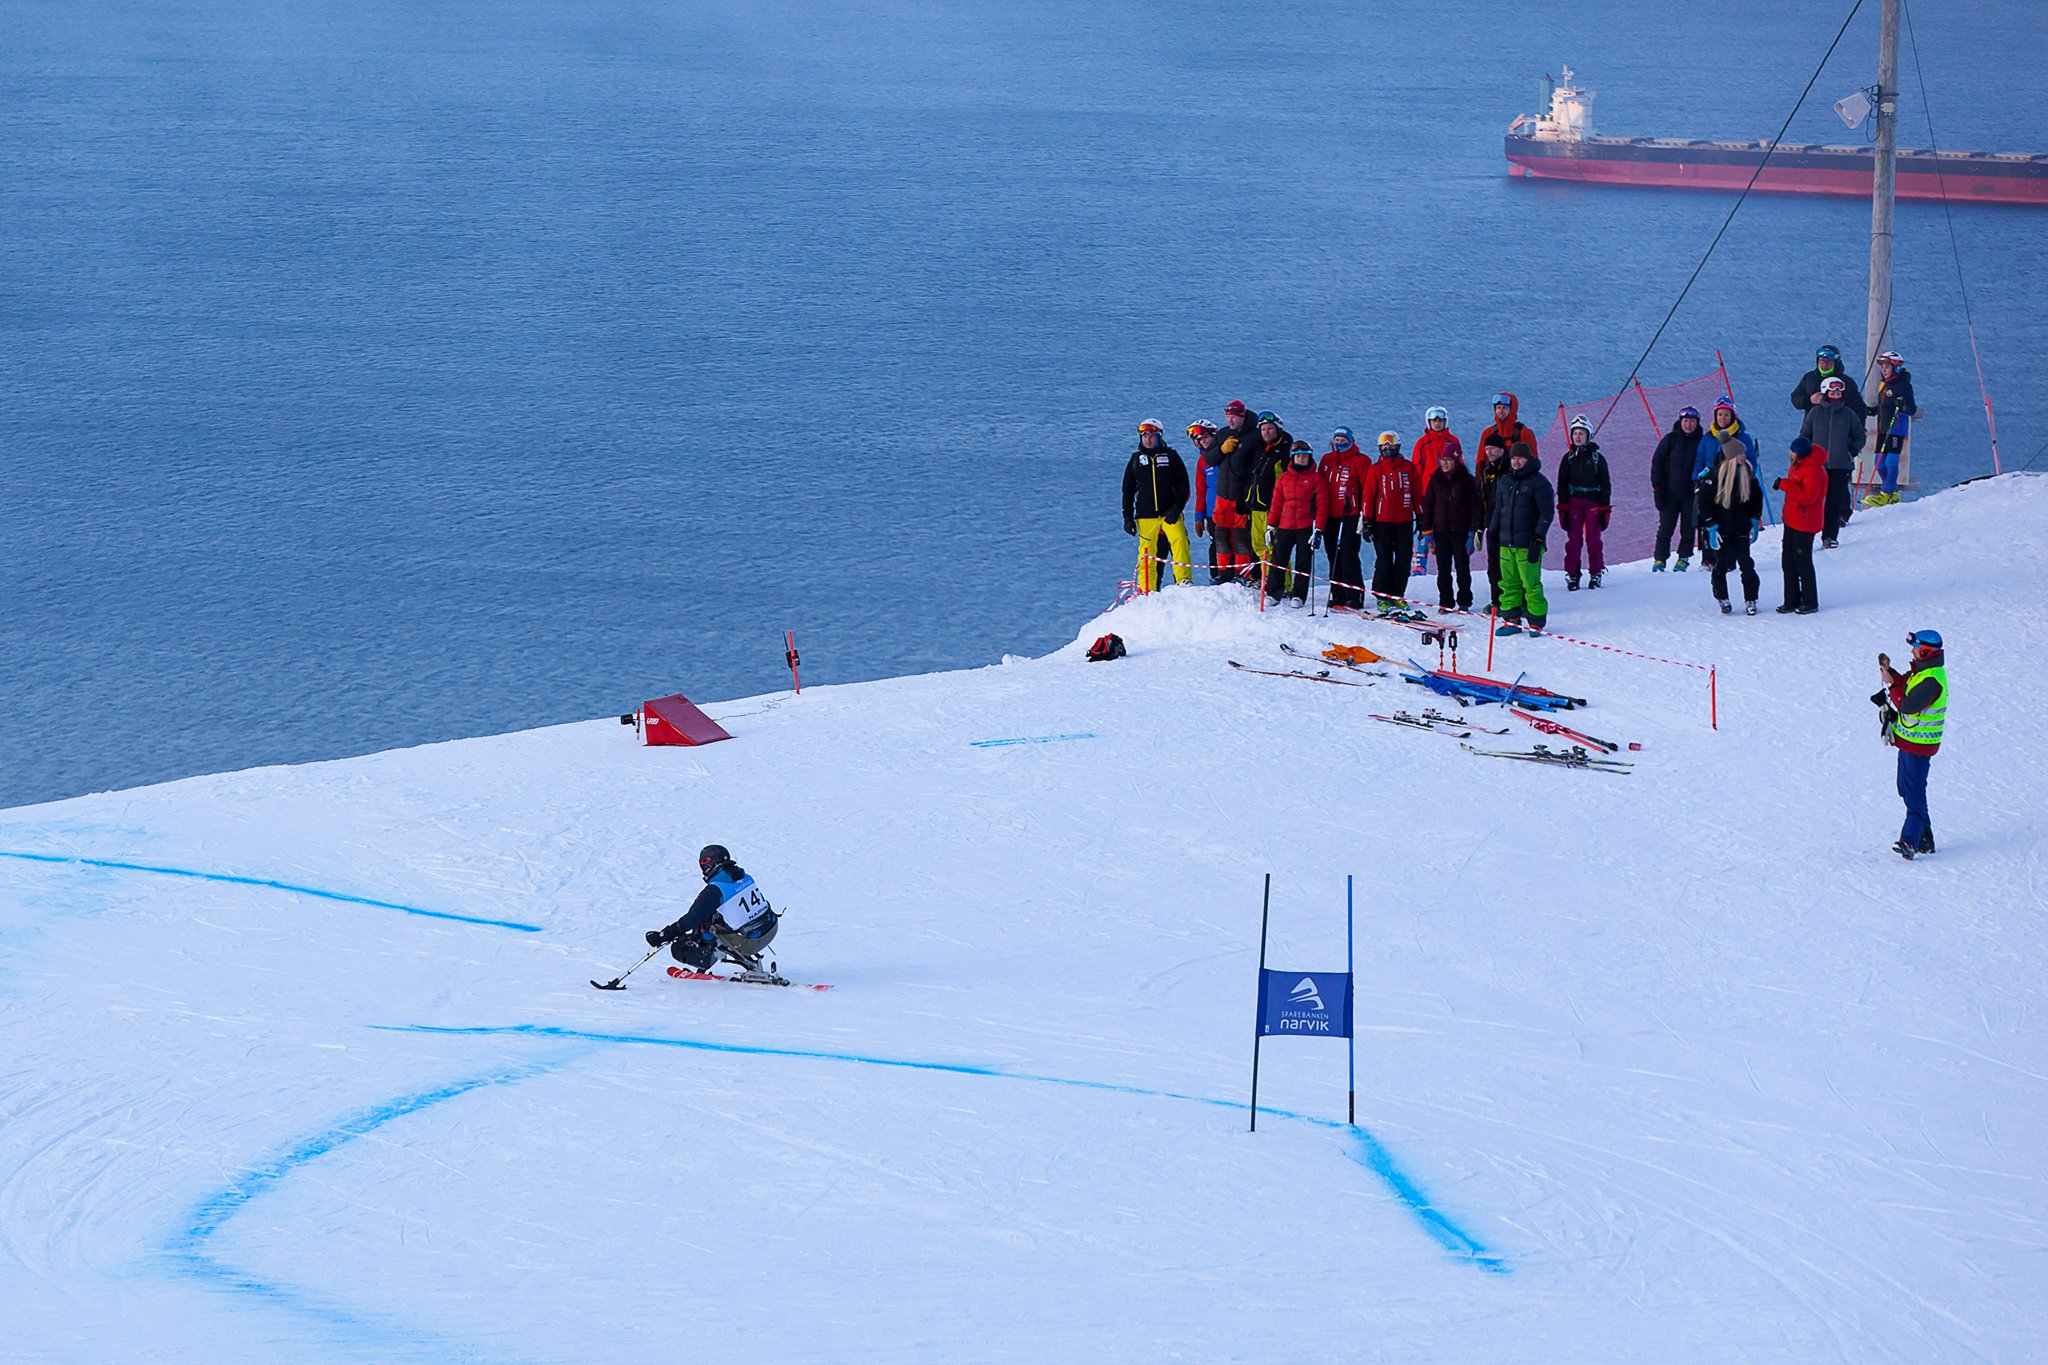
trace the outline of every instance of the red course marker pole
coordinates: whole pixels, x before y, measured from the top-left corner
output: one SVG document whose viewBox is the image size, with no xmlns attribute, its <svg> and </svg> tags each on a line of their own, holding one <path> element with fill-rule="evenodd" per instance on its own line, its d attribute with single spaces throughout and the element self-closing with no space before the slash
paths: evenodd
<svg viewBox="0 0 2048 1365">
<path fill-rule="evenodd" d="M 786 661 L 791 671 L 794 691 L 799 696 L 801 690 L 798 670 L 799 662 L 799 656 L 793 641 L 793 631 L 786 631 Z"/>
<path fill-rule="evenodd" d="M 1717 668 L 1710 668 L 1710 727 L 1718 732 Z"/>
</svg>

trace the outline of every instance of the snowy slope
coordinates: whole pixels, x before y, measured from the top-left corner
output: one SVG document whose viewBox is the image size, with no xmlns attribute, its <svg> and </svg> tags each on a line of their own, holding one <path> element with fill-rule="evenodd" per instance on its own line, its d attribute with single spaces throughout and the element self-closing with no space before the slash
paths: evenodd
<svg viewBox="0 0 2048 1365">
<path fill-rule="evenodd" d="M 1493 670 L 1591 698 L 1582 728 L 1645 744 L 1629 777 L 1502 763 L 1364 717 L 1429 699 L 1393 680 L 1363 691 L 1232 673 L 1225 659 L 1286 668 L 1276 644 L 1344 639 L 1422 658 L 1416 637 L 1387 626 L 1254 610 L 1237 590 L 1176 590 L 1115 610 L 1047 659 L 712 706 L 737 739 L 705 750 L 646 750 L 611 719 L 306 767 L 250 770 L 0 815 L 0 1355 L 61 1359 L 1092 1359 L 2027 1358 L 2048 1331 L 2042 799 L 2048 763 L 2033 713 L 2048 480 L 2009 477 L 1858 517 L 1821 566 L 1821 616 L 1720 618 L 1702 580 L 1621 567 L 1599 593 L 1557 594 L 1557 628 L 1645 654 L 1718 664 L 1721 731 L 1710 731 L 1701 674 L 1552 640 L 1503 642 Z M 726 841 L 789 914 L 777 956 L 830 994 L 679 984 L 643 971 L 624 993 L 595 993 L 695 891 L 695 847 Z M 1345 1130 L 1342 1044 L 1278 1039 L 1266 1047 L 1261 1099 L 1283 1112 L 1244 1132 L 1260 884 L 1274 873 L 1274 965 L 1340 969 L 1344 875 L 1358 876 L 1359 1132 Z M 1932 789 L 1940 855 L 1906 866 L 1886 851 L 1900 813 L 1870 705 L 1875 653 L 1928 625 L 1948 636 L 1956 694 Z M 1082 662 L 1084 642 L 1114 627 L 1133 653 L 1110 666 Z M 974 741 L 1086 733 L 1090 738 L 983 748 Z"/>
</svg>

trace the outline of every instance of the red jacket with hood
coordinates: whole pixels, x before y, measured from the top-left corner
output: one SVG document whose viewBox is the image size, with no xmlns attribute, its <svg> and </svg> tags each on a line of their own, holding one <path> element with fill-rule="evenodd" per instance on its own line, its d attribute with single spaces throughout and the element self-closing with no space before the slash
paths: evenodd
<svg viewBox="0 0 2048 1365">
<path fill-rule="evenodd" d="M 1456 450 L 1462 457 L 1462 446 L 1457 437 L 1447 430 L 1439 432 L 1426 428 L 1424 432 L 1415 442 L 1410 457 L 1415 469 L 1415 495 L 1418 508 L 1427 492 L 1431 480 L 1437 471 L 1438 462 L 1446 448 Z"/>
<path fill-rule="evenodd" d="M 1828 488 L 1827 453 L 1822 447 L 1813 446 L 1807 453 L 1796 458 L 1786 476 L 1777 481 L 1776 487 L 1784 492 L 1782 522 L 1789 530 L 1818 534 L 1824 526 L 1823 509 Z"/>
<path fill-rule="evenodd" d="M 1517 441 L 1526 442 L 1534 454 L 1540 455 L 1535 434 L 1518 419 L 1519 404 L 1517 396 L 1510 392 L 1502 391 L 1507 399 L 1508 414 L 1505 423 L 1497 421 L 1491 424 L 1489 429 L 1499 433 L 1504 447 L 1511 451 Z M 1484 443 L 1484 432 L 1482 432 L 1482 446 Z"/>
</svg>

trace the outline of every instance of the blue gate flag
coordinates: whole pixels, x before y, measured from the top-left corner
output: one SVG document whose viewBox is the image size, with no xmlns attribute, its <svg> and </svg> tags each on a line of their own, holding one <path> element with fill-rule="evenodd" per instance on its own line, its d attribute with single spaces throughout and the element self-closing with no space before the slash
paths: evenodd
<svg viewBox="0 0 2048 1365">
<path fill-rule="evenodd" d="M 1267 969 L 1262 971 L 1259 986 L 1259 1035 L 1275 1035 L 1351 1037 L 1351 998 L 1350 973 L 1298 972 Z"/>
</svg>

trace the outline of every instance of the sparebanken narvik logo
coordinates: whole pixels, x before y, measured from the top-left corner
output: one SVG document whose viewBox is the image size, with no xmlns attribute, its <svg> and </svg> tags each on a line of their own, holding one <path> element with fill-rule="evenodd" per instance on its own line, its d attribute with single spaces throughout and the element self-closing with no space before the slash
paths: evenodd
<svg viewBox="0 0 2048 1365">
<path fill-rule="evenodd" d="M 1319 1012 L 1328 1012 L 1312 978 L 1304 976 L 1290 992 L 1290 1004 L 1297 1007 L 1311 1008 Z"/>
</svg>

